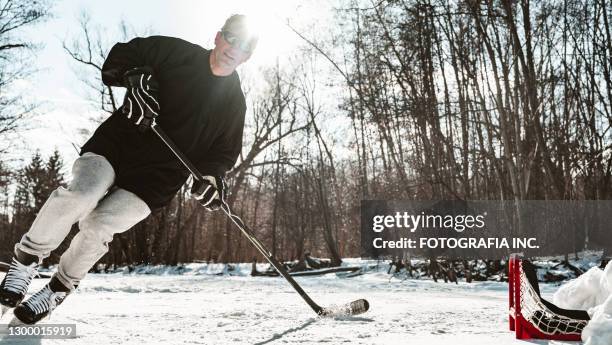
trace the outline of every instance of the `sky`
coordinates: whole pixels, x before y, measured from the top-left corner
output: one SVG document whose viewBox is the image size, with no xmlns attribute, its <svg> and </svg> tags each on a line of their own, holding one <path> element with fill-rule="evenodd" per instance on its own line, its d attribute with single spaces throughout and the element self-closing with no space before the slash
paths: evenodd
<svg viewBox="0 0 612 345">
<path fill-rule="evenodd" d="M 292 49 L 302 41 L 284 24 L 288 19 L 295 26 L 315 24 L 328 20 L 328 3 L 324 1 L 206 1 L 189 0 L 169 1 L 159 0 L 105 1 L 62 0 L 54 2 L 51 19 L 28 29 L 24 35 L 41 45 L 33 62 L 38 71 L 35 75 L 19 83 L 19 87 L 27 90 L 35 100 L 42 102 L 39 115 L 28 124 L 32 129 L 20 133 L 21 145 L 8 156 L 14 166 L 22 166 L 37 149 L 46 158 L 54 149 L 58 148 L 64 157 L 64 171 L 69 173 L 72 161 L 78 156 L 76 147 L 82 145 L 87 138 L 80 133 L 80 129 L 93 130 L 98 124 L 90 119 L 96 115 L 96 105 L 88 101 L 86 87 L 79 78 L 79 64 L 73 61 L 62 48 L 62 42 L 71 40 L 79 35 L 79 16 L 85 11 L 90 15 L 92 25 L 98 26 L 113 43 L 119 39 L 118 25 L 122 18 L 139 33 L 149 29 L 152 33 L 182 38 L 207 48 L 211 48 L 215 34 L 230 14 L 239 13 L 250 15 L 256 22 L 260 32 L 260 41 L 252 58 L 239 72 L 248 74 L 262 66 L 274 64 L 277 59 L 291 53 Z"/>
</svg>

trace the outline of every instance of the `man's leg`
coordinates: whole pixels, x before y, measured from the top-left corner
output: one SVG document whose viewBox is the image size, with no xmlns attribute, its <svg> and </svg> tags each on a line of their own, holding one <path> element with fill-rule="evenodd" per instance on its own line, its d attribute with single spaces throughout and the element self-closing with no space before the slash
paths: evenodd
<svg viewBox="0 0 612 345">
<path fill-rule="evenodd" d="M 120 188 L 114 187 L 109 193 L 90 213 L 79 222 L 79 232 L 73 239 L 69 247 L 61 257 L 56 277 L 67 287 L 78 285 L 92 266 L 108 251 L 108 243 L 112 241 L 114 234 L 124 232 L 148 216 L 152 212 L 145 202 L 133 193 Z"/>
<path fill-rule="evenodd" d="M 15 255 L 12 260 L 7 273 L 0 284 L 0 302 L 3 312 L 8 308 L 16 307 L 21 302 L 27 293 L 30 282 L 36 273 L 36 269 L 41 260 L 59 245 L 69 232 L 72 225 L 82 218 L 92 210 L 114 182 L 115 173 L 112 167 L 105 157 L 91 153 L 86 153 L 75 161 L 72 170 L 73 178 L 68 188 L 60 187 L 53 191 L 39 212 L 30 229 L 15 246 Z"/>
<path fill-rule="evenodd" d="M 49 256 L 50 252 L 57 248 L 70 231 L 71 226 L 90 212 L 113 184 L 115 179 L 115 173 L 111 165 L 105 157 L 92 153 L 86 152 L 75 161 L 72 168 L 72 180 L 67 188 L 60 187 L 53 191 L 39 212 L 30 229 L 16 246 L 15 251 L 21 251 L 42 258 Z"/>
<path fill-rule="evenodd" d="M 146 203 L 134 194 L 125 190 L 115 187 L 100 201 L 96 207 L 79 222 L 80 231 L 73 239 L 69 247 L 60 258 L 58 271 L 44 287 L 14 309 L 14 314 L 19 320 L 27 324 L 33 324 L 44 318 L 63 302 L 84 277 L 93 264 L 101 258 L 108 250 L 108 244 L 112 239 L 114 234 L 127 230 L 150 214 L 150 210 Z"/>
</svg>

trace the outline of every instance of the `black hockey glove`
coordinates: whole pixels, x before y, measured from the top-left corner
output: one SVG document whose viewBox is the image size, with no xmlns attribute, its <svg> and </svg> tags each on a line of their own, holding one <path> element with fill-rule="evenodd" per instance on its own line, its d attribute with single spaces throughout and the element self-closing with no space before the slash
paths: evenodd
<svg viewBox="0 0 612 345">
<path fill-rule="evenodd" d="M 150 128 L 155 122 L 155 118 L 159 115 L 160 109 L 158 98 L 159 85 L 152 74 L 152 69 L 147 67 L 139 67 L 127 71 L 123 77 L 124 85 L 127 89 L 122 108 L 123 114 L 135 124 L 143 132 Z"/>
<path fill-rule="evenodd" d="M 210 211 L 218 210 L 222 204 L 226 202 L 227 192 L 228 194 L 227 185 L 221 176 L 204 176 L 204 179 L 200 181 L 194 180 L 191 189 L 191 195 L 203 206 Z"/>
</svg>

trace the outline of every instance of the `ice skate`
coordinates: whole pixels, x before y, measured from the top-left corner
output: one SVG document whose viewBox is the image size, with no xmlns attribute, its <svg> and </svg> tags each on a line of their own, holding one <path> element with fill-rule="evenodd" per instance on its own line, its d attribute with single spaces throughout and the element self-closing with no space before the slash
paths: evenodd
<svg viewBox="0 0 612 345">
<path fill-rule="evenodd" d="M 0 284 L 0 304 L 2 308 L 1 312 L 3 316 L 8 310 L 17 306 L 24 298 L 27 292 L 32 279 L 37 273 L 37 268 L 39 264 L 39 257 L 17 250 L 16 254 L 13 258 L 8 271 L 4 278 Z"/>
<path fill-rule="evenodd" d="M 35 324 L 49 315 L 55 308 L 61 304 L 74 288 L 66 287 L 55 275 L 48 284 L 25 301 L 16 307 L 14 311 L 15 316 L 17 319 L 25 324 Z"/>
</svg>

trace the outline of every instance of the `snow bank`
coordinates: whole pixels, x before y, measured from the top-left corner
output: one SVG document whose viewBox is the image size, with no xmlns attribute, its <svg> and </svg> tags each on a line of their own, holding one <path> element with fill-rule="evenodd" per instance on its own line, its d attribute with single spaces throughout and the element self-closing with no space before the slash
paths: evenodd
<svg viewBox="0 0 612 345">
<path fill-rule="evenodd" d="M 604 303 L 589 310 L 589 313 L 592 318 L 583 331 L 582 336 L 582 340 L 585 341 L 585 345 L 608 345 L 612 343 L 612 295 L 610 295 Z M 609 268 L 612 265 L 608 265 Z"/>
<path fill-rule="evenodd" d="M 591 319 L 583 331 L 582 338 L 586 345 L 608 345 L 612 343 L 612 261 L 609 262 L 604 270 L 594 267 L 578 278 L 564 285 L 554 294 L 553 301 L 556 305 L 566 309 L 576 309 L 587 310 Z"/>
<path fill-rule="evenodd" d="M 168 265 L 138 265 L 130 267 L 125 266 L 119 267 L 106 273 L 124 274 L 127 275 L 146 275 L 169 276 L 179 275 L 194 276 L 251 276 L 252 267 L 252 263 L 231 263 L 227 264 L 219 263 L 188 263 L 174 266 Z M 362 273 L 381 272 L 387 273 L 389 266 L 389 261 L 381 261 L 356 258 L 350 258 L 348 259 L 343 259 L 342 267 L 359 267 Z M 262 272 L 270 270 L 270 265 L 265 262 L 256 263 L 257 271 Z M 48 272 L 53 273 L 56 268 L 52 265 Z"/>
<path fill-rule="evenodd" d="M 553 302 L 561 308 L 586 310 L 602 304 L 606 299 L 610 293 L 603 271 L 597 267 L 593 267 L 578 278 L 570 281 L 559 288 L 559 289 L 554 295 Z M 612 266 L 608 265 L 607 269 Z"/>
</svg>

